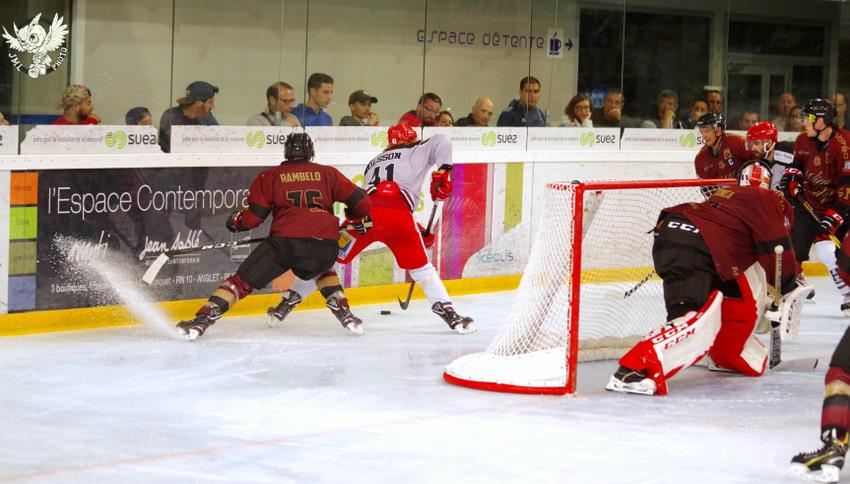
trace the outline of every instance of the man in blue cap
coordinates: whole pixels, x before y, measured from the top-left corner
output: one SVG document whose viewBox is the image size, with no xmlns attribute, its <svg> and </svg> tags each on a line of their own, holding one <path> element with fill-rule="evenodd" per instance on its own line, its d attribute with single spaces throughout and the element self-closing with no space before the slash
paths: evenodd
<svg viewBox="0 0 850 484">
<path fill-rule="evenodd" d="M 215 104 L 215 94 L 219 91 L 218 87 L 204 81 L 196 81 L 189 84 L 186 89 L 185 95 L 177 100 L 178 105 L 170 108 L 164 112 L 161 118 L 159 130 L 159 144 L 164 152 L 170 152 L 170 145 L 171 127 L 175 125 L 218 125 L 219 123 L 212 114 Z"/>
</svg>

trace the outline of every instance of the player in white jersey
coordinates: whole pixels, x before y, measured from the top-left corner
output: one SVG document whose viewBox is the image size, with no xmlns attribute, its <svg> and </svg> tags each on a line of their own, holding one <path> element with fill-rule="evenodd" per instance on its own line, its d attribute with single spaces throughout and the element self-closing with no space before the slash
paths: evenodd
<svg viewBox="0 0 850 484">
<path fill-rule="evenodd" d="M 368 231 L 347 230 L 340 241 L 341 250 L 336 261 L 347 264 L 373 242 L 383 242 L 394 255 L 400 268 L 407 270 L 413 280 L 421 286 L 431 304 L 432 311 L 443 319 L 457 333 L 470 333 L 476 330 L 471 318 L 458 315 L 454 309 L 444 285 L 427 255 L 426 250 L 433 242 L 433 235 L 428 234 L 414 219 L 413 212 L 419 203 L 419 195 L 424 179 L 435 165 L 439 168 L 431 173 L 430 193 L 433 201 L 445 200 L 451 194 L 452 146 L 446 135 L 438 134 L 418 142 L 416 132 L 406 124 L 400 123 L 388 128 L 388 148 L 369 163 L 365 170 L 366 190 L 373 204 L 370 214 L 372 225 Z M 270 325 L 277 326 L 302 299 L 318 287 L 327 298 L 329 289 L 340 290 L 339 278 L 335 272 L 329 271 L 315 280 L 296 279 L 292 287 L 284 293 L 281 303 L 268 311 Z M 362 322 L 350 313 L 341 315 L 332 306 L 330 297 L 328 306 L 347 329 L 357 334 L 362 334 Z M 355 225 L 349 220 L 344 225 Z"/>
</svg>

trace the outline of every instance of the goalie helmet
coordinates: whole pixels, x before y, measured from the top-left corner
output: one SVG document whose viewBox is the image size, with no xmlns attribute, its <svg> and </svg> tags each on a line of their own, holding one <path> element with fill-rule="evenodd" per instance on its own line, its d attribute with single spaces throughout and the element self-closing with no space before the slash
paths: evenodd
<svg viewBox="0 0 850 484">
<path fill-rule="evenodd" d="M 827 99 L 819 98 L 815 98 L 808 101 L 801 111 L 801 114 L 808 115 L 813 124 L 815 123 L 818 117 L 822 117 L 827 126 L 832 126 L 835 122 L 837 115 L 837 110 L 834 104 Z"/>
<path fill-rule="evenodd" d="M 387 132 L 388 149 L 399 145 L 412 143 L 416 141 L 417 137 L 416 131 L 411 127 L 405 123 L 399 123 L 390 127 Z"/>
<path fill-rule="evenodd" d="M 773 123 L 768 121 L 764 121 L 753 124 L 747 131 L 746 138 L 748 149 L 754 141 L 762 141 L 765 145 L 765 155 L 771 151 L 778 141 L 778 131 Z M 768 141 L 770 141 L 770 145 L 767 145 Z"/>
<path fill-rule="evenodd" d="M 724 132 L 726 128 L 726 122 L 724 117 L 721 113 L 717 112 L 710 111 L 700 116 L 696 124 L 696 127 L 699 128 L 709 127 L 714 128 L 719 128 Z"/>
<path fill-rule="evenodd" d="M 284 144 L 284 157 L 286 161 L 306 159 L 308 161 L 314 157 L 314 147 L 310 136 L 305 132 L 294 132 L 288 135 Z"/>
<path fill-rule="evenodd" d="M 744 166 L 741 170 L 738 181 L 739 186 L 757 186 L 762 188 L 769 189 L 771 182 L 771 171 L 769 167 L 760 161 L 754 161 Z"/>
</svg>

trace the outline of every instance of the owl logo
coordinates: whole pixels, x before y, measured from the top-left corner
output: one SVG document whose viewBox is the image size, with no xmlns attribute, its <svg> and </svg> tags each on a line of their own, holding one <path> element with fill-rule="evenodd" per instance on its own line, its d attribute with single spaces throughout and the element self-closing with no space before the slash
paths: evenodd
<svg viewBox="0 0 850 484">
<path fill-rule="evenodd" d="M 11 49 L 31 54 L 32 60 L 26 71 L 29 76 L 34 79 L 58 68 L 64 60 L 68 50 L 63 45 L 69 32 L 67 25 L 63 24 L 63 18 L 55 14 L 48 31 L 39 22 L 41 15 L 40 13 L 34 17 L 30 23 L 19 29 L 13 22 L 14 37 L 3 26 L 3 37 L 9 45 Z M 24 67 L 23 62 L 15 55 L 10 55 L 13 64 L 17 70 L 23 71 Z M 59 49 L 60 53 L 55 63 L 50 54 Z"/>
</svg>

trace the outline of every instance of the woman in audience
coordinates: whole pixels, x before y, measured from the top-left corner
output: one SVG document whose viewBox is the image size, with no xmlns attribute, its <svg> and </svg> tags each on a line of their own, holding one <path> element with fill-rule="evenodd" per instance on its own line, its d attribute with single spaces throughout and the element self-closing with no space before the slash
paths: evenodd
<svg viewBox="0 0 850 484">
<path fill-rule="evenodd" d="M 559 127 L 579 127 L 588 128 L 593 127 L 591 119 L 591 102 L 589 98 L 582 94 L 578 94 L 570 100 L 565 109 L 565 115 L 561 120 Z"/>
<path fill-rule="evenodd" d="M 452 127 L 454 124 L 454 120 L 452 114 L 447 110 L 440 112 L 437 118 L 437 126 L 444 127 Z"/>
</svg>

